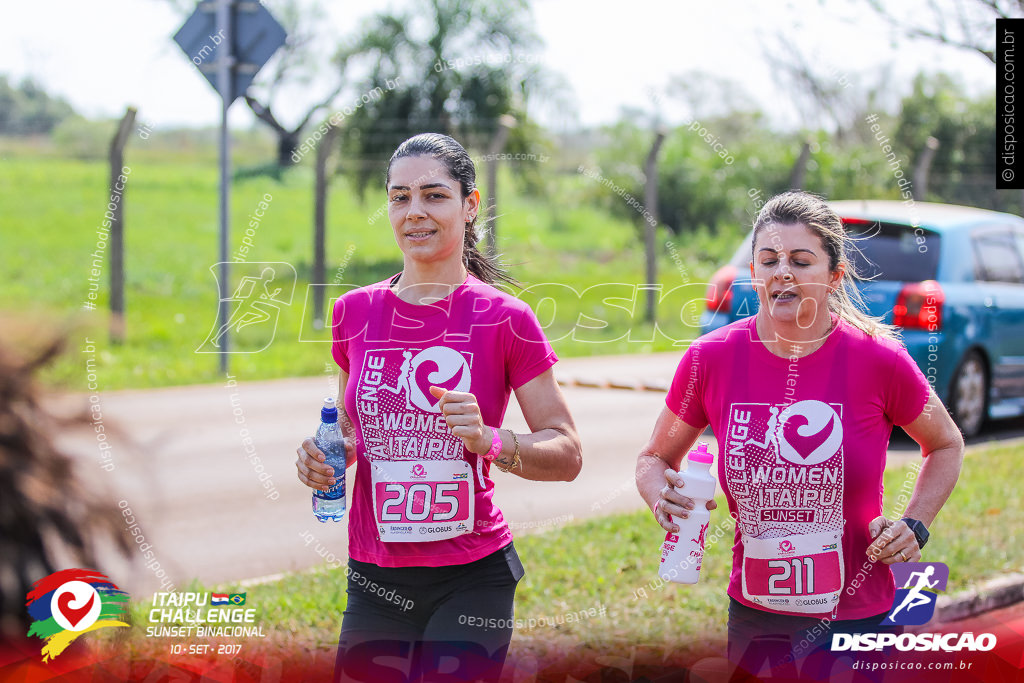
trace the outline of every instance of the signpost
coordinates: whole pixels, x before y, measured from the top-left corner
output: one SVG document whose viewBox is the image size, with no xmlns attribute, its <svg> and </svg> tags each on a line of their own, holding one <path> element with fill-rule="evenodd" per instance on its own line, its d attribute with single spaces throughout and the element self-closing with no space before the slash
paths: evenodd
<svg viewBox="0 0 1024 683">
<path fill-rule="evenodd" d="M 228 110 L 236 98 L 244 94 L 258 71 L 285 41 L 287 33 L 261 3 L 251 0 L 202 0 L 173 38 L 222 98 L 219 144 L 220 168 L 220 224 L 219 257 L 220 262 L 218 324 L 224 328 L 219 355 L 221 372 L 227 372 L 229 347 L 228 317 L 230 169 Z"/>
</svg>

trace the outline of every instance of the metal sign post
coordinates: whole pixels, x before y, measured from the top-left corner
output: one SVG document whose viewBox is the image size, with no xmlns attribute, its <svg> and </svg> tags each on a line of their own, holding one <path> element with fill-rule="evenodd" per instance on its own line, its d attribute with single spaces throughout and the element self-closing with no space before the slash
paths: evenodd
<svg viewBox="0 0 1024 683">
<path fill-rule="evenodd" d="M 228 96 L 231 88 L 231 74 L 234 66 L 233 43 L 231 20 L 231 10 L 232 0 L 218 0 L 216 15 L 217 19 L 218 35 L 230 49 L 222 50 L 217 59 L 217 89 L 222 94 L 221 127 L 219 139 L 220 191 L 220 225 L 219 256 L 220 266 L 218 322 L 222 327 L 227 325 L 229 313 L 228 304 L 228 289 L 229 267 L 228 259 L 230 224 L 229 208 L 230 204 L 230 142 L 228 120 L 228 111 L 234 99 Z M 218 356 L 220 373 L 228 373 L 228 355 L 230 351 L 230 329 L 224 327 L 224 335 Z"/>
<path fill-rule="evenodd" d="M 244 93 L 259 70 L 286 39 L 286 32 L 261 3 L 250 0 L 202 0 L 173 38 L 222 97 L 219 143 L 220 185 L 219 294 L 218 325 L 223 331 L 220 343 L 219 361 L 220 372 L 228 371 L 229 336 L 228 322 L 229 308 L 229 266 L 228 262 L 230 215 L 230 145 L 228 121 L 228 110 L 235 99 Z"/>
</svg>

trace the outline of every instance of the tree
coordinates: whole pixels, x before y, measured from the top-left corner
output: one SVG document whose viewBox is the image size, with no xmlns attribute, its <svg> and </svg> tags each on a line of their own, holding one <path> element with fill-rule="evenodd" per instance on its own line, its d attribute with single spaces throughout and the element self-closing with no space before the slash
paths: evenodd
<svg viewBox="0 0 1024 683">
<path fill-rule="evenodd" d="M 277 165 L 283 168 L 296 163 L 294 154 L 298 147 L 302 133 L 317 114 L 330 107 L 343 90 L 347 56 L 343 49 L 337 50 L 328 65 L 327 87 L 317 88 L 315 84 L 319 79 L 321 55 L 316 48 L 318 44 L 318 27 L 323 26 L 323 8 L 318 1 L 301 7 L 297 0 L 288 0 L 277 4 L 275 10 L 288 35 L 286 42 L 273 59 L 266 77 L 257 79 L 246 92 L 245 101 L 257 118 L 271 128 L 277 137 Z M 298 123 L 290 128 L 282 123 L 272 110 L 272 104 L 284 86 L 316 89 L 324 93 L 318 101 L 310 105 Z"/>
<path fill-rule="evenodd" d="M 531 13 L 526 0 L 497 3 L 480 0 L 420 0 L 405 11 L 381 12 L 366 20 L 358 37 L 344 48 L 352 63 L 368 64 L 368 74 L 361 84 L 364 95 L 377 92 L 387 83 L 397 85 L 379 96 L 361 97 L 361 105 L 344 120 L 343 147 L 356 162 L 347 165 L 361 194 L 371 181 L 379 181 L 390 153 L 407 137 L 420 132 L 441 132 L 454 136 L 468 148 L 487 149 L 492 138 L 499 133 L 501 116 L 512 115 L 518 124 L 508 132 L 505 153 L 525 152 L 537 148 L 539 128 L 532 125 L 526 112 L 526 102 L 535 92 L 544 92 L 554 79 L 538 65 L 534 51 L 541 43 L 531 27 Z"/>
<path fill-rule="evenodd" d="M 930 136 L 940 143 L 932 158 L 927 197 L 914 197 L 918 199 L 927 199 L 1006 210 L 1012 207 L 1008 193 L 995 190 L 995 104 L 991 96 L 981 96 L 973 100 L 966 95 L 961 84 L 948 75 L 941 74 L 920 74 L 915 77 L 912 92 L 903 99 L 897 128 L 893 137 L 895 147 L 915 156 L 924 153 Z"/>
<path fill-rule="evenodd" d="M 898 31 L 913 39 L 924 39 L 979 54 L 995 64 L 995 35 L 993 28 L 995 19 L 1024 17 L 1024 0 L 965 0 L 948 4 L 935 0 L 929 0 L 925 5 L 928 11 L 920 12 L 916 6 L 909 11 L 895 12 L 892 7 L 905 5 L 877 0 L 865 0 L 877 15 L 894 25 Z"/>
<path fill-rule="evenodd" d="M 65 100 L 47 94 L 41 86 L 31 79 L 25 78 L 18 87 L 12 87 L 6 76 L 0 75 L 0 134 L 20 136 L 25 135 L 48 134 L 61 122 L 74 116 L 75 112 Z"/>
</svg>

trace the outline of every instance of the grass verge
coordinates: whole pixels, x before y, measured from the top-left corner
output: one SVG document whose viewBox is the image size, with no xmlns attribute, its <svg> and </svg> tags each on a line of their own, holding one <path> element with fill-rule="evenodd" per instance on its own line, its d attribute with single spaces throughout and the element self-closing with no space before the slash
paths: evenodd
<svg viewBox="0 0 1024 683">
<path fill-rule="evenodd" d="M 726 590 L 731 561 L 732 524 L 726 522 L 722 541 L 708 544 L 700 583 L 692 586 L 662 583 L 656 576 L 658 552 L 663 533 L 647 511 L 596 518 L 517 538 L 516 545 L 528 571 L 516 594 L 517 628 L 509 655 L 517 660 L 534 660 L 540 668 L 570 672 L 611 654 L 681 663 L 717 654 L 725 638 Z M 1024 446 L 990 446 L 966 458 L 958 485 L 933 526 L 925 560 L 946 562 L 951 570 L 947 594 L 1024 567 L 1024 509 L 1018 497 L 1018 473 L 1024 465 Z M 234 584 L 207 587 L 194 583 L 187 591 L 248 592 L 248 604 L 258 608 L 259 621 L 268 635 L 264 645 L 294 654 L 300 648 L 327 660 L 335 644 L 346 602 L 344 568 L 324 566 L 246 589 Z M 132 631 L 117 638 L 130 641 L 137 655 L 165 653 L 168 640 L 144 637 L 150 605 L 141 600 L 132 605 Z M 917 477 L 909 465 L 885 472 L 885 514 L 897 517 L 903 507 L 898 499 L 905 482 Z M 723 524 L 724 499 L 719 512 L 713 513 L 712 524 Z"/>
</svg>

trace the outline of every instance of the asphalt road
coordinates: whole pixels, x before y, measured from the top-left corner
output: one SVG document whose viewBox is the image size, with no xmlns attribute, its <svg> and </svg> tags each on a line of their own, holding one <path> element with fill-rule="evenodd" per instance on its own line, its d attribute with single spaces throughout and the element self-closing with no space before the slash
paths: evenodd
<svg viewBox="0 0 1024 683">
<path fill-rule="evenodd" d="M 66 446 L 77 458 L 88 483 L 126 510 L 126 525 L 134 520 L 160 567 L 178 589 L 195 577 L 208 584 L 257 578 L 346 558 L 347 522 L 321 524 L 311 514 L 309 490 L 297 481 L 294 468 L 295 448 L 317 426 L 322 398 L 330 392 L 335 378 L 323 377 L 101 393 L 99 397 L 103 423 L 111 437 L 106 471 L 95 434 L 90 431 L 67 436 Z M 645 444 L 664 399 L 661 392 L 573 386 L 574 382 L 597 383 L 610 379 L 619 384 L 668 382 L 680 353 L 565 360 L 555 367 L 584 444 L 583 473 L 572 483 L 531 482 L 496 471 L 496 500 L 518 535 L 577 519 L 643 507 L 633 485 L 635 454 Z M 161 586 L 157 565 L 146 568 L 140 553 L 131 567 L 112 563 L 128 592 L 142 595 Z M 900 432 L 894 437 L 889 456 L 891 465 L 917 456 L 916 446 Z M 1024 435 L 1024 421 L 1015 421 L 985 434 L 981 440 L 1014 438 Z M 513 397 L 505 426 L 525 432 L 526 424 Z M 55 402 L 65 410 L 88 405 L 88 395 L 61 396 Z"/>
</svg>

